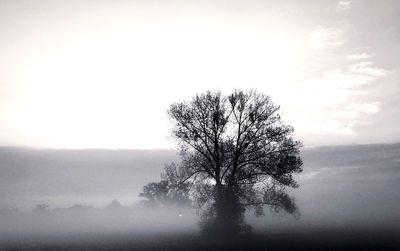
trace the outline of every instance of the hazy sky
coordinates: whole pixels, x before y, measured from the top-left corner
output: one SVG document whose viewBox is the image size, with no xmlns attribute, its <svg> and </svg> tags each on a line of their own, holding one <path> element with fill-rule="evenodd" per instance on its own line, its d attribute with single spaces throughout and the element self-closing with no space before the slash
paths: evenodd
<svg viewBox="0 0 400 251">
<path fill-rule="evenodd" d="M 319 0 L 239 1 L 117 1 L 62 0 L 34 1 L 0 0 L 0 145 L 16 145 L 63 148 L 164 148 L 174 147 L 169 133 L 170 125 L 165 111 L 172 102 L 189 99 L 196 93 L 209 89 L 229 92 L 236 88 L 246 89 L 255 88 L 270 95 L 277 104 L 281 105 L 284 120 L 295 126 L 297 136 L 307 145 L 316 145 L 400 141 L 400 56 L 400 1 L 394 0 L 323 1 Z"/>
</svg>

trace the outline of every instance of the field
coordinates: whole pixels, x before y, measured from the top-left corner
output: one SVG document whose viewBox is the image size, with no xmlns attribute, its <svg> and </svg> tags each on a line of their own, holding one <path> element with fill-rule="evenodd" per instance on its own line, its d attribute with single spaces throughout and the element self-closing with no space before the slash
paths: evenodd
<svg viewBox="0 0 400 251">
<path fill-rule="evenodd" d="M 343 231 L 326 230 L 318 231 L 315 230 L 304 233 L 274 233 L 254 234 L 254 236 L 242 237 L 231 239 L 206 239 L 196 235 L 181 234 L 154 234 L 150 235 L 136 234 L 91 235 L 81 236 L 70 235 L 63 238 L 58 237 L 50 238 L 39 237 L 21 242 L 8 242 L 2 244 L 0 250 L 278 250 L 375 250 L 400 250 L 400 244 L 399 235 L 395 235 L 394 232 L 386 231 L 347 230 Z"/>
<path fill-rule="evenodd" d="M 137 196 L 145 183 L 158 180 L 164 163 L 177 159 L 173 151 L 119 151 L 97 150 L 73 151 L 0 148 L 0 250 L 400 250 L 400 144 L 383 145 L 361 145 L 311 148 L 303 149 L 304 171 L 298 178 L 301 188 L 289 191 L 296 199 L 301 215 L 299 219 L 283 214 L 267 212 L 264 218 L 256 218 L 252 212 L 247 212 L 246 221 L 253 226 L 253 235 L 227 239 L 219 238 L 207 239 L 199 234 L 198 216 L 194 210 L 181 208 L 146 208 Z M 121 202 L 120 207 L 112 208 L 109 204 L 114 198 Z M 49 207 L 33 210 L 37 204 L 45 204 Z"/>
</svg>

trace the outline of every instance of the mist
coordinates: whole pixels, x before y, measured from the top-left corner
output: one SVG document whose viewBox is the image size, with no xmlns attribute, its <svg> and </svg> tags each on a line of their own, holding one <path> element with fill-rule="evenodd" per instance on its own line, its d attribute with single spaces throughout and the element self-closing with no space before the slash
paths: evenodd
<svg viewBox="0 0 400 251">
<path fill-rule="evenodd" d="M 149 244 L 148 238 L 155 238 L 161 242 L 165 236 L 196 236 L 199 232 L 199 216 L 194 208 L 163 205 L 156 207 L 150 207 L 138 196 L 145 184 L 159 180 L 164 164 L 178 159 L 176 151 L 162 150 L 141 151 L 137 150 L 54 150 L 4 147 L 0 149 L 0 240 L 3 246 L 19 243 L 89 242 L 100 243 L 118 239 L 134 240 L 137 247 Z M 387 232 L 394 236 L 400 234 L 400 193 L 400 144 L 376 144 L 370 145 L 335 146 L 303 149 L 304 171 L 298 177 L 300 187 L 289 191 L 296 199 L 301 215 L 298 219 L 287 214 L 268 212 L 261 218 L 256 218 L 251 210 L 246 213 L 246 219 L 257 233 L 301 233 L 313 231 L 367 231 Z"/>
<path fill-rule="evenodd" d="M 170 235 L 195 234 L 197 231 L 197 217 L 193 210 L 186 208 L 167 207 L 159 208 L 153 208 L 142 205 L 138 205 L 130 207 L 120 205 L 117 201 L 114 201 L 104 208 L 97 208 L 90 206 L 77 204 L 66 208 L 58 208 L 50 209 L 43 205 L 37 207 L 30 212 L 23 212 L 16 210 L 9 210 L 3 209 L 0 213 L 1 226 L 0 231 L 0 240 L 3 244 L 12 243 L 26 243 L 37 242 L 41 243 L 74 242 L 93 242 L 97 243 L 115 238 L 119 239 L 124 238 L 135 239 L 139 241 L 145 236 L 149 237 L 153 236 Z"/>
<path fill-rule="evenodd" d="M 152 181 L 159 180 L 165 163 L 177 160 L 177 156 L 174 151 L 162 150 L 57 150 L 3 147 L 0 152 L 0 208 L 11 208 L 30 209 L 37 204 L 48 204 L 54 207 L 67 207 L 77 203 L 103 208 L 114 199 L 118 199 L 121 203 L 130 205 L 139 200 L 138 195 L 144 185 Z"/>
</svg>

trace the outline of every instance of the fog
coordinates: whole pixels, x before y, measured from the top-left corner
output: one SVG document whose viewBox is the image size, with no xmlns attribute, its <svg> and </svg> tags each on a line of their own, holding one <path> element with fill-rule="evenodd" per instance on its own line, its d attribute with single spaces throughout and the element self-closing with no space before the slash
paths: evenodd
<svg viewBox="0 0 400 251">
<path fill-rule="evenodd" d="M 312 148 L 303 150 L 302 155 L 304 162 L 304 171 L 299 177 L 300 188 L 291 191 L 295 197 L 301 213 L 300 220 L 294 220 L 287 216 L 269 217 L 264 221 L 257 221 L 253 222 L 259 227 L 270 228 L 283 228 L 287 231 L 296 231 L 306 228 L 327 229 L 331 228 L 340 229 L 360 228 L 374 230 L 393 230 L 400 233 L 399 225 L 400 221 L 400 174 L 400 144 L 395 144 L 386 145 L 360 145 Z"/>
<path fill-rule="evenodd" d="M 91 240 L 98 242 L 117 236 L 142 243 L 147 239 L 142 236 L 178 235 L 195 235 L 199 233 L 198 216 L 195 209 L 166 206 L 148 207 L 138 195 L 146 183 L 159 180 L 164 164 L 177 159 L 175 151 L 99 150 L 52 150 L 2 147 L 0 151 L 0 240 L 2 244 L 41 241 Z M 301 214 L 298 219 L 283 213 L 276 214 L 267 211 L 265 217 L 256 218 L 251 211 L 246 213 L 247 221 L 252 225 L 255 232 L 282 233 L 298 233 L 308 231 L 363 229 L 379 231 L 387 231 L 398 236 L 400 229 L 400 144 L 388 144 L 384 145 L 361 145 L 309 148 L 303 149 L 304 171 L 297 177 L 301 187 L 288 191 L 295 198 Z"/>
<path fill-rule="evenodd" d="M 41 209 L 36 208 L 31 212 L 21 212 L 17 210 L 2 210 L 0 216 L 1 225 L 0 232 L 0 240 L 4 242 L 15 242 L 35 240 L 41 241 L 44 240 L 86 240 L 96 236 L 130 235 L 131 239 L 135 236 L 168 234 L 169 233 L 179 234 L 196 233 L 197 229 L 197 218 L 193 210 L 186 208 L 165 207 L 161 208 L 153 208 L 142 205 L 136 205 L 135 207 L 113 206 L 112 205 L 102 209 L 81 205 L 76 205 L 66 208 L 59 208 L 51 209 L 47 208 Z"/>
<path fill-rule="evenodd" d="M 38 204 L 48 204 L 54 207 L 67 207 L 76 203 L 100 207 L 104 207 L 114 199 L 118 199 L 121 203 L 130 205 L 138 200 L 138 194 L 144 185 L 149 182 L 158 180 L 165 164 L 177 159 L 176 152 L 163 150 L 155 151 L 131 150 L 54 150 L 2 147 L 0 151 L 0 208 L 21 208 L 29 209 Z"/>
</svg>

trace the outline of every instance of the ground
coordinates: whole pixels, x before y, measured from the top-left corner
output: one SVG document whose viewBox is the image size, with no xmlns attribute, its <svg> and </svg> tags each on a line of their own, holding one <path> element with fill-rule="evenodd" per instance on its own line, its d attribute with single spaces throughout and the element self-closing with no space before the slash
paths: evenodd
<svg viewBox="0 0 400 251">
<path fill-rule="evenodd" d="M 20 241 L 16 240 L 1 244 L 0 250 L 162 250 L 164 251 L 171 250 L 272 250 L 276 251 L 283 250 L 375 250 L 400 250 L 400 236 L 398 232 L 388 231 L 366 231 L 360 230 L 338 231 L 320 231 L 317 230 L 304 233 L 260 233 L 249 236 L 244 236 L 231 239 L 205 239 L 200 236 L 191 234 L 156 234 L 146 235 L 140 234 L 130 235 L 126 234 L 74 236 L 52 238 L 48 236 L 45 238 L 38 237 L 28 240 Z"/>
</svg>

